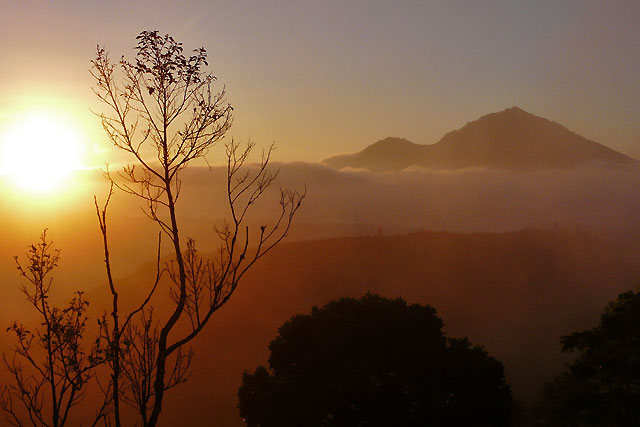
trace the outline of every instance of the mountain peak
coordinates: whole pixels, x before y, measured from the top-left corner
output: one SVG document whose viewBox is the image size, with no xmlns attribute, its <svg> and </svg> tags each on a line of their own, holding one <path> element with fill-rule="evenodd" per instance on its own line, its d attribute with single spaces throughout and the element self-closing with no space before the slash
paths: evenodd
<svg viewBox="0 0 640 427">
<path fill-rule="evenodd" d="M 549 122 L 549 120 L 545 118 L 532 114 L 517 106 L 512 106 L 514 107 L 507 108 L 501 111 L 487 114 L 482 116 L 476 120 L 481 120 L 487 118 L 492 118 L 494 119 L 508 121 L 516 119 L 527 119 L 540 120 L 544 121 Z"/>
<path fill-rule="evenodd" d="M 391 137 L 387 137 L 372 144 L 359 153 L 334 156 L 324 160 L 324 163 L 332 167 L 340 169 L 347 167 L 368 169 L 378 171 L 383 171 L 393 169 L 403 169 L 406 165 L 406 156 L 411 156 L 420 155 L 423 146 L 409 141 L 403 138 Z"/>
<path fill-rule="evenodd" d="M 368 147 L 365 150 L 371 149 L 375 147 L 379 149 L 383 147 L 392 147 L 394 148 L 412 146 L 417 144 L 411 142 L 404 138 L 392 137 L 386 137 L 385 139 L 379 140 Z"/>
<path fill-rule="evenodd" d="M 589 140 L 569 130 L 557 123 L 527 112 L 516 106 L 501 111 L 485 115 L 476 120 L 469 122 L 461 128 L 448 133 L 439 141 L 432 145 L 423 145 L 415 144 L 403 138 L 388 137 L 373 144 L 358 153 L 333 157 L 325 160 L 325 164 L 336 168 L 353 167 L 380 171 L 389 170 L 399 170 L 411 166 L 420 166 L 432 168 L 453 169 L 476 167 L 486 168 L 520 170 L 565 169 L 592 162 L 602 162 L 619 166 L 637 164 L 635 160 L 595 142 Z"/>
<path fill-rule="evenodd" d="M 511 112 L 524 113 L 531 114 L 529 113 L 517 106 L 513 106 L 504 110 L 506 112 Z"/>
</svg>

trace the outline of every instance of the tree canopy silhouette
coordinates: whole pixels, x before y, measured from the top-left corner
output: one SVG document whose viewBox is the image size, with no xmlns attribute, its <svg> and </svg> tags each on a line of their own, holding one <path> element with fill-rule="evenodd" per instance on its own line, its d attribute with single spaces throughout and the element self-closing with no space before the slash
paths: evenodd
<svg viewBox="0 0 640 427">
<path fill-rule="evenodd" d="M 447 338 L 442 331 L 443 323 L 431 306 L 409 305 L 402 299 L 390 300 L 371 293 L 358 300 L 346 298 L 331 302 L 321 308 L 313 307 L 311 314 L 295 316 L 279 328 L 278 336 L 270 343 L 269 370 L 261 365 L 252 373 L 243 373 L 243 383 L 238 392 L 240 413 L 249 426 L 385 426 L 394 425 L 413 426 L 436 425 L 443 426 L 508 425 L 512 398 L 509 386 L 505 382 L 502 363 L 491 357 L 480 347 L 471 345 L 467 339 Z"/>
<path fill-rule="evenodd" d="M 561 339 L 563 351 L 574 351 L 578 353 L 577 358 L 568 365 L 567 370 L 546 386 L 544 392 L 544 399 L 540 409 L 539 420 L 542 425 L 559 426 L 605 426 L 640 425 L 640 293 L 631 291 L 619 295 L 617 299 L 608 305 L 601 316 L 599 325 L 592 329 L 576 332 Z"/>
</svg>

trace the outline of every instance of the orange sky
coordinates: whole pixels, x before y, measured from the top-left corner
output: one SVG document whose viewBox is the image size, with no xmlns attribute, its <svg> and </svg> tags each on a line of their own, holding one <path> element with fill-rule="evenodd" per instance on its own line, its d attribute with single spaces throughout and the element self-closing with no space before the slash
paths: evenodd
<svg viewBox="0 0 640 427">
<path fill-rule="evenodd" d="M 583 1 L 487 2 L 279 1 L 274 2 L 144 1 L 3 1 L 0 17 L 1 60 L 0 72 L 0 134 L 24 111 L 38 110 L 53 111 L 72 119 L 92 149 L 106 142 L 97 120 L 88 111 L 97 106 L 90 90 L 89 62 L 98 43 L 105 45 L 116 59 L 121 53 L 131 54 L 135 36 L 144 28 L 172 34 L 188 48 L 207 47 L 213 71 L 226 86 L 237 116 L 230 135 L 262 144 L 278 143 L 277 160 L 316 161 L 335 153 L 356 151 L 385 136 L 401 136 L 418 143 L 434 143 L 446 132 L 484 114 L 517 105 L 530 112 L 560 122 L 577 133 L 635 157 L 640 158 L 640 92 L 640 4 L 636 1 L 598 2 Z M 102 151 L 94 160 L 101 164 Z"/>
</svg>

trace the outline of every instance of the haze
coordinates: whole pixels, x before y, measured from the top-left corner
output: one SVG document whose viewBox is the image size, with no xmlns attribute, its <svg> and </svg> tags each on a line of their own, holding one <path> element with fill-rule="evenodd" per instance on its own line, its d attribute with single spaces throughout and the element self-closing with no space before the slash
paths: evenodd
<svg viewBox="0 0 640 427">
<path fill-rule="evenodd" d="M 640 7 L 636 1 L 442 2 L 246 2 L 129 2 L 65 1 L 45 2 L 28 0 L 19 2 L 3 1 L 0 22 L 0 35 L 3 41 L 3 58 L 0 62 L 0 128 L 18 109 L 42 107 L 66 112 L 77 120 L 92 143 L 105 143 L 99 126 L 86 111 L 96 106 L 87 69 L 96 44 L 105 45 L 116 55 L 133 52 L 131 40 L 144 28 L 172 34 L 188 48 L 205 45 L 211 55 L 212 70 L 227 87 L 236 113 L 233 135 L 244 140 L 248 138 L 266 144 L 277 142 L 279 160 L 318 161 L 333 154 L 356 151 L 385 136 L 403 137 L 420 144 L 434 143 L 446 133 L 481 115 L 516 105 L 534 114 L 550 117 L 582 135 L 636 158 L 640 156 L 639 89 Z"/>
<path fill-rule="evenodd" d="M 103 238 L 97 216 L 111 189 L 103 171 L 118 171 L 133 158 L 112 145 L 98 115 L 108 109 L 95 96 L 96 47 L 104 47 L 116 63 L 122 54 L 134 61 L 136 36 L 149 29 L 174 36 L 189 56 L 194 48 L 205 47 L 216 90 L 227 89 L 219 118 L 233 113 L 233 124 L 221 140 L 179 172 L 180 181 L 153 187 L 171 174 L 143 175 L 142 199 L 126 193 L 126 176 L 112 174 L 114 187 L 108 210 L 110 260 L 123 312 L 143 301 L 156 274 L 156 262 L 172 264 L 195 237 L 199 255 L 226 262 L 219 232 L 225 221 L 240 234 L 225 240 L 258 252 L 270 230 L 287 235 L 271 252 L 254 263 L 236 292 L 194 341 L 193 375 L 188 382 L 168 391 L 159 425 L 247 425 L 239 416 L 237 393 L 245 372 L 268 362 L 269 343 L 286 320 L 341 297 L 358 298 L 368 292 L 435 307 L 449 336 L 465 336 L 501 362 L 514 399 L 514 425 L 529 425 L 545 388 L 573 356 L 561 353 L 560 336 L 595 326 L 604 307 L 620 293 L 636 288 L 640 274 L 640 5 L 638 1 L 481 1 L 322 1 L 229 2 L 209 1 L 0 1 L 0 216 L 3 226 L 0 267 L 0 353 L 9 354 L 16 335 L 4 329 L 15 321 L 42 325 L 22 294 L 13 256 L 24 254 L 44 229 L 62 252 L 51 300 L 63 305 L 79 289 L 89 301 L 90 338 L 96 333 L 95 319 L 112 314 L 112 296 L 105 271 Z M 256 149 L 243 166 L 260 177 L 261 150 L 275 144 L 267 171 L 279 172 L 273 186 L 242 194 L 251 214 L 236 224 L 231 210 L 225 142 L 256 142 Z M 176 304 L 168 273 L 160 278 L 152 302 L 154 320 L 165 321 Z M 161 170 L 171 156 L 153 147 L 141 155 L 152 170 Z M 85 422 L 98 391 L 95 386 L 70 423 Z M 174 210 L 144 190 L 160 188 L 159 197 L 169 197 L 167 188 L 182 192 Z M 269 228 L 282 210 L 290 202 L 292 227 Z M 190 332 L 195 320 L 182 316 L 169 340 Z M 140 86 L 140 98 L 153 100 L 158 87 Z M 127 426 L 139 417 L 129 406 L 123 412 Z M 0 366 L 0 385 L 9 383 L 7 372 Z M 188 126 L 175 140 L 191 138 Z M 190 151 L 173 147 L 177 159 Z M 239 266 L 249 258 L 234 252 Z M 164 231 L 157 255 L 158 231 Z"/>
</svg>

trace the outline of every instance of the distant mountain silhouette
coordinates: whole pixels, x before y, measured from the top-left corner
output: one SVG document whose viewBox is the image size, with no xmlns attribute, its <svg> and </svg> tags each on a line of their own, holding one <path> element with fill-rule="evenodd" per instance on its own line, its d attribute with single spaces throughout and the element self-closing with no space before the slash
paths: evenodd
<svg viewBox="0 0 640 427">
<path fill-rule="evenodd" d="M 358 153 L 334 156 L 323 161 L 326 165 L 336 168 L 352 167 L 380 171 L 400 170 L 412 166 L 448 169 L 455 169 L 475 167 L 516 170 L 566 169 L 590 162 L 598 162 L 620 166 L 638 164 L 635 160 L 611 149 L 574 133 L 557 123 L 531 114 L 517 107 L 513 107 L 500 112 L 489 114 L 467 124 L 461 128 L 448 133 L 437 143 L 430 145 L 422 145 L 413 143 L 404 139 L 390 137 L 376 142 Z"/>
</svg>

